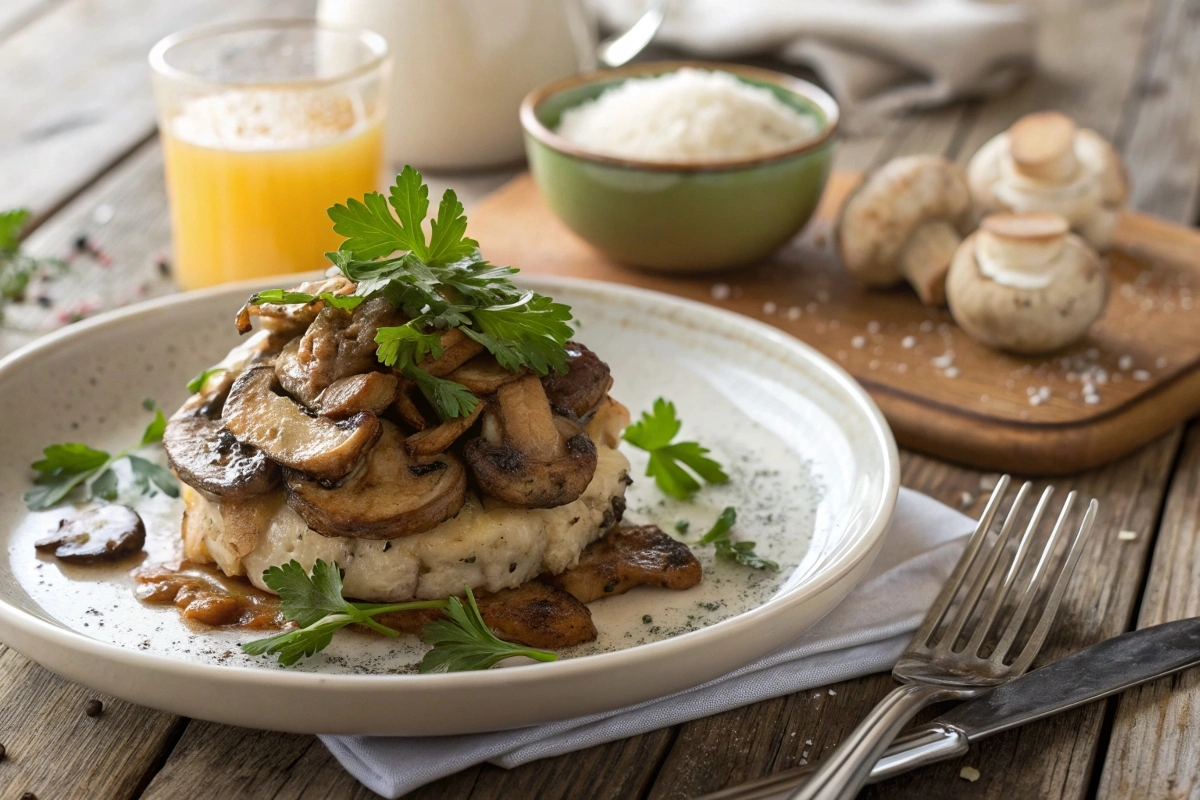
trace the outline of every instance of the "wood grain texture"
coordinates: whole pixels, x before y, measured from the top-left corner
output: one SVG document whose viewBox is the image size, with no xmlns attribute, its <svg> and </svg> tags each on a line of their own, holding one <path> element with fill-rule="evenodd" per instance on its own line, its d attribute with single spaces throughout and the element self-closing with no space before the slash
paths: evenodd
<svg viewBox="0 0 1200 800">
<path fill-rule="evenodd" d="M 823 688 L 776 700 L 762 713 L 744 709 L 684 724 L 655 785 L 651 798 L 680 798 L 711 791 L 817 759 L 837 744 L 893 685 L 889 676 L 874 676 L 834 687 L 834 697 Z M 1180 436 L 1175 432 L 1130 457 L 1105 468 L 1054 483 L 1060 500 L 1071 489 L 1102 500 L 1095 538 L 1085 550 L 1049 638 L 1035 665 L 1044 663 L 1127 629 L 1134 612 L 1151 543 L 1145 539 L 1130 543 L 1116 539 L 1118 530 L 1154 530 Z M 864 791 L 867 798 L 944 798 L 1083 797 L 1087 790 L 1104 717 L 1104 705 L 1099 703 L 980 742 L 965 758 L 921 770 Z M 995 477 L 961 469 L 909 453 L 902 462 L 902 483 L 955 506 L 965 505 L 969 513 L 978 514 Z M 759 740 L 742 761 L 731 760 L 726 753 L 730 741 Z M 958 772 L 966 764 L 978 768 L 983 776 L 974 785 L 959 779 Z M 961 503 L 965 492 L 971 503 Z"/>
<path fill-rule="evenodd" d="M 946 310 L 923 307 L 907 287 L 883 292 L 863 290 L 841 267 L 831 247 L 832 225 L 842 201 L 857 179 L 849 173 L 835 173 L 813 221 L 801 237 L 766 264 L 732 273 L 687 278 L 636 271 L 612 262 L 567 230 L 542 201 L 531 178 L 521 177 L 486 200 L 472 217 L 472 232 L 492 260 L 515 265 L 528 273 L 567 275 L 632 284 L 708 302 L 765 321 L 807 342 L 844 367 L 874 396 L 902 445 L 962 463 L 985 468 L 1059 475 L 1101 464 L 1128 453 L 1200 410 L 1200 342 L 1192 332 L 1200 323 L 1200 304 L 1192 299 L 1192 286 L 1200 287 L 1200 233 L 1132 213 L 1123 216 L 1111 260 L 1112 291 L 1108 310 L 1086 338 L 1051 357 L 1019 357 L 996 352 L 977 344 L 959 330 Z M 1096 404 L 1084 402 L 1080 374 L 1086 369 L 1105 371 Z M 918 143 L 948 149 L 956 117 L 949 115 L 939 135 L 932 124 Z M 1031 394 L 1049 391 L 1049 400 L 1033 405 Z"/>
<path fill-rule="evenodd" d="M 251 0 L 234 4 L 211 0 L 178 0 L 168 3 L 137 0 L 68 0 L 44 13 L 0 43 L 0 75 L 5 75 L 4 102 L 0 107 L 0 186 L 0 208 L 27 206 L 41 219 L 152 135 L 155 129 L 155 111 L 146 56 L 153 43 L 173 31 L 218 19 L 305 13 L 315 7 L 315 0 Z"/>
<path fill-rule="evenodd" d="M 1097 797 L 1114 800 L 1136 796 L 1159 798 L 1184 798 L 1200 796 L 1200 696 L 1200 671 L 1193 669 L 1137 688 L 1120 697 Z M 1200 615 L 1200 425 L 1190 427 L 1173 479 L 1154 549 L 1154 554 L 1137 623 L 1139 628 Z"/>
<path fill-rule="evenodd" d="M 176 728 L 180 718 L 98 694 L 50 673 L 9 648 L 0 650 L 0 741 L 7 755 L 0 763 L 0 797 L 16 798 L 29 791 L 43 798 L 131 798 L 152 772 Z M 94 718 L 84 714 L 84 704 L 93 698 L 103 701 L 104 713 Z"/>
</svg>

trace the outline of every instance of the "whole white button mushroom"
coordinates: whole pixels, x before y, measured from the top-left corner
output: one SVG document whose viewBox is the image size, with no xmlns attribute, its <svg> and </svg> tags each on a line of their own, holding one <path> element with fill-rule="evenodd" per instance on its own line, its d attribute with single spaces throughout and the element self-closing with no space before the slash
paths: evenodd
<svg viewBox="0 0 1200 800">
<path fill-rule="evenodd" d="M 907 279 L 925 305 L 945 305 L 944 281 L 951 259 L 970 221 L 971 203 L 964 172 L 957 166 L 941 156 L 919 155 L 894 159 L 868 175 L 843 206 L 837 225 L 836 240 L 845 268 L 866 286 L 887 287 Z"/>
<path fill-rule="evenodd" d="M 1057 213 L 1067 218 L 1073 230 L 1102 251 L 1109 246 L 1118 214 L 1127 201 L 1129 190 L 1127 174 L 1120 157 L 1109 143 L 1094 130 L 1077 128 L 1072 119 L 1058 112 L 1039 112 L 1022 117 L 1008 130 L 992 138 L 973 156 L 968 166 L 968 179 L 973 200 L 979 215 L 999 211 Z"/>
<path fill-rule="evenodd" d="M 988 347 L 1024 354 L 1052 352 L 1080 338 L 1103 312 L 1108 296 L 1108 275 L 1095 251 L 1082 238 L 1070 233 L 1068 219 L 1054 213 L 994 214 L 984 218 L 978 231 L 964 240 L 955 254 L 946 282 L 947 299 L 954 319 L 968 335 Z"/>
</svg>

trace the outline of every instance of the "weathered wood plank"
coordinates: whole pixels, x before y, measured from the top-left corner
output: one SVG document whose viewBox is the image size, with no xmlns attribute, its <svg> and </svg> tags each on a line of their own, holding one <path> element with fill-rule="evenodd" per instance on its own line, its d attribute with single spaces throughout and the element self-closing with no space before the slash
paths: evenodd
<svg viewBox="0 0 1200 800">
<path fill-rule="evenodd" d="M 173 735 L 180 718 L 150 710 L 98 694 L 49 672 L 10 649 L 0 650 L 0 741 L 7 753 L 0 765 L 0 796 L 16 798 L 29 791 L 42 798 L 68 797 L 125 799 L 133 796 Z M 85 702 L 96 698 L 104 702 L 104 712 L 93 718 L 84 713 Z"/>
<path fill-rule="evenodd" d="M 893 685 L 887 676 L 873 676 L 833 687 L 835 695 L 822 688 L 683 725 L 650 794 L 652 799 L 681 798 L 714 790 L 810 761 L 835 746 Z M 1051 635 L 1037 663 L 1044 663 L 1127 629 L 1134 609 L 1149 548 L 1148 536 L 1132 543 L 1116 540 L 1117 530 L 1153 530 L 1180 437 L 1174 432 L 1123 461 L 1071 479 L 1055 481 L 1061 499 L 1069 488 L 1102 499 L 1096 538 L 1084 553 Z M 865 791 L 864 797 L 894 798 L 987 797 L 1083 797 L 1088 788 L 1104 715 L 1103 705 L 1094 705 L 983 741 L 966 758 L 922 770 Z M 990 481 L 979 474 L 908 453 L 903 462 L 903 483 L 953 505 L 967 505 L 969 513 L 978 513 Z M 961 766 L 970 764 L 981 771 L 980 781 L 971 785 L 957 778 Z M 737 743 L 746 743 L 736 754 L 731 751 Z M 964 492 L 972 502 L 963 504 Z"/>
<path fill-rule="evenodd" d="M 315 6 L 313 0 L 255 0 L 234 4 L 208 0 L 181 0 L 169 3 L 146 3 L 141 0 L 71 0 L 48 11 L 0 43 L 0 75 L 5 75 L 5 101 L 0 110 L 0 173 L 6 177 L 0 185 L 0 208 L 28 206 L 40 217 L 53 210 L 153 134 L 155 111 L 146 56 L 152 44 L 172 31 L 221 18 L 307 13 Z"/>
<path fill-rule="evenodd" d="M 1146 57 L 1125 114 L 1125 123 L 1117 137 L 1117 143 L 1130 163 L 1134 164 L 1132 205 L 1140 209 L 1184 224 L 1197 222 L 1200 211 L 1200 99 L 1200 2 L 1196 0 L 1172 0 L 1157 4 L 1158 16 Z"/>
<path fill-rule="evenodd" d="M 1138 688 L 1120 697 L 1097 797 L 1114 799 L 1131 797 L 1182 798 L 1200 795 L 1200 708 L 1195 701 L 1200 695 L 1200 671 L 1192 670 Z M 1154 555 L 1138 620 L 1138 628 L 1200 615 L 1200 425 L 1191 426 L 1174 476 L 1155 544 Z M 1142 538 L 1152 538 L 1153 531 L 1134 530 Z"/>
</svg>

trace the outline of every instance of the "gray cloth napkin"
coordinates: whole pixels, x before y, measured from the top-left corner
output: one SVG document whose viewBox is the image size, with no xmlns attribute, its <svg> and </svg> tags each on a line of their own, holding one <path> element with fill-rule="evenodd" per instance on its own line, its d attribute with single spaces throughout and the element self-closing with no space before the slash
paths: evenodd
<svg viewBox="0 0 1200 800">
<path fill-rule="evenodd" d="M 323 742 L 344 767 L 368 788 L 386 797 L 396 798 L 426 783 L 485 761 L 509 768 L 545 757 L 562 754 L 729 710 L 737 707 L 891 668 L 953 567 L 975 522 L 925 495 L 902 489 L 891 529 L 871 570 L 845 600 L 803 636 L 772 654 L 726 676 L 675 695 L 592 716 L 511 731 L 483 734 L 419 738 L 391 737 L 321 736 Z"/>
<path fill-rule="evenodd" d="M 671 0 L 663 26 L 654 41 L 703 58 L 724 59 L 770 56 L 808 66 L 820 75 L 846 109 L 861 113 L 938 105 L 958 98 L 993 94 L 1008 88 L 1033 69 L 1035 22 L 1025 5 L 984 0 L 706 0 Z M 617 30 L 632 25 L 646 8 L 646 0 L 588 0 L 606 28 Z"/>
</svg>

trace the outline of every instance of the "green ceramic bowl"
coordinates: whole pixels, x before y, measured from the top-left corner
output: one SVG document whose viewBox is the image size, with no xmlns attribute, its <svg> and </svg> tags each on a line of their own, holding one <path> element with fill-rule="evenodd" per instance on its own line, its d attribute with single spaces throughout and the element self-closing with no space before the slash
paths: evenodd
<svg viewBox="0 0 1200 800">
<path fill-rule="evenodd" d="M 833 97 L 810 83 L 782 73 L 738 65 L 703 62 L 660 62 L 641 64 L 573 77 L 541 87 L 524 98 L 520 113 L 530 168 L 546 202 L 571 230 L 613 259 L 632 265 L 663 271 L 711 271 L 749 264 L 761 260 L 793 237 L 808 221 L 818 203 L 830 169 L 839 113 Z M 769 89 L 786 104 L 819 120 L 821 135 L 804 145 L 764 157 L 719 163 L 665 163 L 611 157 L 590 152 L 554 133 L 563 112 L 630 78 L 662 74 L 686 66 L 730 72 L 747 83 Z"/>
</svg>

